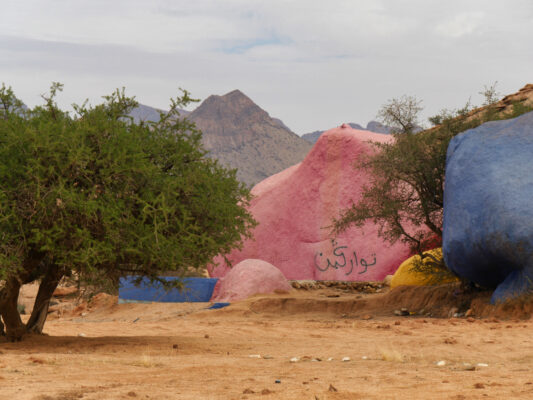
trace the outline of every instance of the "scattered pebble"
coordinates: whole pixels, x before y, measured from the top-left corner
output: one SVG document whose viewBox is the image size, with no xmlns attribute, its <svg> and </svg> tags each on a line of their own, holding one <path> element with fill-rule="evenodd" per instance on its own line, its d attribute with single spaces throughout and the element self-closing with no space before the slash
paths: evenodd
<svg viewBox="0 0 533 400">
<path fill-rule="evenodd" d="M 350 357 L 343 357 L 342 360 L 343 362 L 347 362 L 351 361 Z"/>
<path fill-rule="evenodd" d="M 261 355 L 257 354 L 256 354 L 249 355 L 249 358 L 261 358 Z"/>
<path fill-rule="evenodd" d="M 319 362 L 323 360 L 320 358 L 314 358 L 310 361 L 315 362 Z"/>
<path fill-rule="evenodd" d="M 365 315 L 361 318 L 364 320 L 369 320 L 373 318 L 371 315 L 367 314 L 368 315 Z"/>
<path fill-rule="evenodd" d="M 265 355 L 264 354 L 263 359 L 273 359 L 274 357 L 270 355 Z"/>
<path fill-rule="evenodd" d="M 86 337 L 86 334 L 84 333 L 80 333 L 79 332 L 78 337 Z"/>
<path fill-rule="evenodd" d="M 295 363 L 299 361 L 299 358 L 298 357 L 294 357 L 290 359 L 291 364 L 292 363 Z"/>
<path fill-rule="evenodd" d="M 253 394 L 255 393 L 252 389 L 248 388 L 244 390 L 243 389 L 243 394 Z"/>
<path fill-rule="evenodd" d="M 173 349 L 178 349 L 179 345 L 178 347 L 178 344 L 173 344 L 172 348 L 173 346 Z"/>
<path fill-rule="evenodd" d="M 278 379 L 276 380 L 275 381 L 276 384 L 281 384 L 281 380 Z"/>
<path fill-rule="evenodd" d="M 401 308 L 400 310 L 396 310 L 394 311 L 394 315 L 399 316 L 406 316 L 410 315 L 409 310 L 406 308 Z"/>
<path fill-rule="evenodd" d="M 444 366 L 446 365 L 446 361 L 442 360 L 439 361 L 435 363 L 437 364 L 435 365 L 440 366 L 438 367 Z"/>
<path fill-rule="evenodd" d="M 477 363 L 476 366 L 479 367 L 488 367 L 488 364 L 486 363 Z"/>
<path fill-rule="evenodd" d="M 476 367 L 475 366 L 470 364 L 471 363 L 463 363 L 464 367 L 464 370 L 469 371 L 475 371 L 476 369 Z"/>
<path fill-rule="evenodd" d="M 476 383 L 474 386 L 474 388 L 478 389 L 482 389 L 486 387 L 485 386 L 483 383 Z"/>
<path fill-rule="evenodd" d="M 204 338 L 208 339 L 210 337 L 208 336 L 210 335 L 206 334 L 205 333 Z"/>
<path fill-rule="evenodd" d="M 261 392 L 262 395 L 267 395 L 275 392 L 271 391 L 270 390 L 265 388 L 265 390 L 264 388 Z"/>
<path fill-rule="evenodd" d="M 330 357 L 326 360 L 329 361 L 333 361 L 333 359 L 334 358 Z"/>
<path fill-rule="evenodd" d="M 363 356 L 361 357 L 363 360 L 367 360 L 369 358 L 367 356 Z"/>
</svg>

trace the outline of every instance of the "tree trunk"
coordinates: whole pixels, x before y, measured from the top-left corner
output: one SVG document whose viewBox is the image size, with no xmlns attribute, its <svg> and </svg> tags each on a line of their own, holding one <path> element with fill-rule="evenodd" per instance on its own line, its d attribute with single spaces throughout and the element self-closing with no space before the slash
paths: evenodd
<svg viewBox="0 0 533 400">
<path fill-rule="evenodd" d="M 46 273 L 41 282 L 31 315 L 26 325 L 26 331 L 34 333 L 42 333 L 43 328 L 47 317 L 50 300 L 53 294 L 65 272 L 64 268 L 53 265 L 48 268 Z"/>
<path fill-rule="evenodd" d="M 25 327 L 21 320 L 17 307 L 17 303 L 22 282 L 18 277 L 9 277 L 6 281 L 4 286 L 0 291 L 0 312 L 5 324 L 7 340 L 10 341 L 20 341 L 25 331 Z"/>
</svg>

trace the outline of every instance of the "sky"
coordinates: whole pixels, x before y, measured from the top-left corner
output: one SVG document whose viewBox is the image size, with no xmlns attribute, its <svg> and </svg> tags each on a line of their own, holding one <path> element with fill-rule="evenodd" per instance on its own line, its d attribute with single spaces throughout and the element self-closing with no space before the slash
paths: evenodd
<svg viewBox="0 0 533 400">
<path fill-rule="evenodd" d="M 0 0 L 0 81 L 13 88 L 17 96 L 30 106 L 40 104 L 51 83 L 56 80 L 66 85 L 57 102 L 64 109 L 88 99 L 94 105 L 116 88 L 123 87 L 142 104 L 165 109 L 182 87 L 202 101 L 211 94 L 222 95 L 238 88 L 272 116 L 278 118 L 298 134 L 335 127 L 345 122 L 354 122 L 364 125 L 375 118 L 380 107 L 390 99 L 410 94 L 423 101 L 422 124 L 442 109 L 460 108 L 470 99 L 473 104 L 481 104 L 483 99 L 479 92 L 497 82 L 497 91 L 503 95 L 516 92 L 527 83 L 533 83 L 533 0 L 284 0 Z"/>
</svg>

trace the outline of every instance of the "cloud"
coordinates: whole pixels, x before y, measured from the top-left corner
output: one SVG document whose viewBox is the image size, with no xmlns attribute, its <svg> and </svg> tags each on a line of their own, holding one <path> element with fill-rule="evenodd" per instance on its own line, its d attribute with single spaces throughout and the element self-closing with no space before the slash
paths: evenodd
<svg viewBox="0 0 533 400">
<path fill-rule="evenodd" d="M 474 103 L 483 85 L 499 80 L 501 94 L 515 91 L 531 79 L 533 53 L 528 51 L 533 30 L 533 3 L 529 0 L 511 0 L 505 3 L 494 0 L 333 0 L 326 2 L 315 0 L 224 0 L 116 0 L 112 1 L 94 0 L 27 0 L 5 4 L 0 15 L 0 77 L 31 105 L 37 102 L 52 80 L 65 82 L 65 91 L 59 99 L 65 106 L 88 97 L 95 102 L 115 88 L 125 86 L 144 103 L 166 108 L 168 98 L 176 94 L 179 86 L 189 89 L 194 96 L 204 98 L 211 94 L 223 94 L 238 87 L 271 114 L 280 118 L 297 133 L 327 128 L 349 121 L 365 124 L 389 98 L 411 93 L 425 100 L 425 114 L 432 115 L 444 107 L 460 107 L 472 94 Z"/>
</svg>

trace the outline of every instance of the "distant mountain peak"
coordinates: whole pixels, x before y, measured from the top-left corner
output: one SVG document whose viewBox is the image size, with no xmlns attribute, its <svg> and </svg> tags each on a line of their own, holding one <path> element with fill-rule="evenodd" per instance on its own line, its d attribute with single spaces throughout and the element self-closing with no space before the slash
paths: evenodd
<svg viewBox="0 0 533 400">
<path fill-rule="evenodd" d="M 237 175 L 239 179 L 248 184 L 252 185 L 273 174 L 301 161 L 310 149 L 311 145 L 287 128 L 280 120 L 273 118 L 240 90 L 234 90 L 222 96 L 214 95 L 208 97 L 188 116 L 203 133 L 203 141 L 206 149 L 210 151 L 210 155 L 224 164 L 238 169 Z"/>
</svg>

